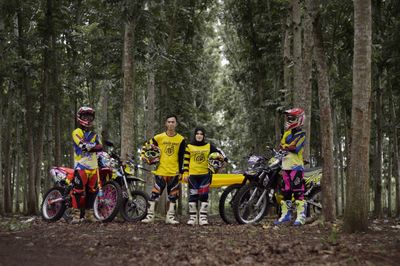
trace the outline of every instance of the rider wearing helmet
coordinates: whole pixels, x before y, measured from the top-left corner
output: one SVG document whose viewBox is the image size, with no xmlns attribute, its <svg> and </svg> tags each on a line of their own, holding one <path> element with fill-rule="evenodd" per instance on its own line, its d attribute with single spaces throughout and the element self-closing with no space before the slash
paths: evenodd
<svg viewBox="0 0 400 266">
<path fill-rule="evenodd" d="M 208 211 L 208 195 L 211 182 L 211 175 L 221 168 L 225 158 L 215 146 L 205 141 L 205 130 L 198 126 L 194 131 L 193 139 L 190 144 L 188 144 L 185 151 L 184 168 L 184 179 L 187 179 L 189 191 L 189 214 L 190 216 L 187 224 L 192 225 L 198 224 L 201 225 L 207 225 L 208 223 L 207 217 Z M 200 202 L 200 207 L 199 214 L 198 216 L 197 207 L 198 201 Z"/>
<path fill-rule="evenodd" d="M 155 204 L 165 188 L 167 188 L 169 204 L 165 222 L 168 224 L 176 224 L 180 223 L 175 218 L 175 209 L 176 201 L 179 196 L 179 187 L 180 189 L 179 178 L 181 172 L 185 147 L 185 142 L 184 137 L 177 133 L 175 130 L 177 126 L 177 117 L 174 115 L 167 115 L 165 123 L 166 131 L 155 136 L 143 145 L 141 156 L 143 160 L 144 160 L 151 164 L 157 164 L 157 168 L 154 172 L 154 185 L 150 199 L 146 218 L 141 222 L 150 223 L 154 222 L 154 216 Z"/>
<path fill-rule="evenodd" d="M 83 217 L 84 209 L 89 209 L 90 214 L 88 218 L 93 219 L 92 209 L 95 197 L 96 197 L 96 189 L 98 162 L 96 152 L 102 151 L 102 144 L 97 134 L 92 131 L 93 123 L 95 116 L 95 111 L 89 107 L 81 107 L 77 113 L 77 120 L 80 126 L 72 132 L 72 136 L 74 144 L 74 167 L 75 171 L 73 179 L 66 182 L 73 182 L 74 185 L 72 201 L 73 209 L 73 222 L 79 221 L 85 217 Z"/>
<path fill-rule="evenodd" d="M 295 108 L 284 111 L 285 119 L 285 131 L 281 140 L 280 147 L 283 150 L 288 152 L 282 161 L 283 178 L 284 184 L 282 188 L 284 199 L 281 203 L 282 211 L 281 217 L 274 223 L 277 225 L 291 220 L 292 195 L 294 196 L 297 213 L 297 217 L 293 225 L 302 225 L 305 223 L 306 213 L 306 203 L 304 199 L 304 195 L 305 187 L 303 178 L 304 176 L 303 149 L 306 137 L 306 132 L 302 130 L 302 127 L 305 119 L 304 110 L 300 108 Z"/>
</svg>

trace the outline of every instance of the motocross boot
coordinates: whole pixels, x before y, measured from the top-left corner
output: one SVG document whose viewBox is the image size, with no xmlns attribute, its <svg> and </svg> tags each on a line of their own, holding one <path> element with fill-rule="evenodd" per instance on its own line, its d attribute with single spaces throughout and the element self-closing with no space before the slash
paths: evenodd
<svg viewBox="0 0 400 266">
<path fill-rule="evenodd" d="M 80 210 L 82 209 L 72 208 L 70 214 L 70 215 L 72 218 L 70 222 L 72 224 L 78 224 L 84 221 L 83 215 L 81 214 L 85 213 Z"/>
<path fill-rule="evenodd" d="M 291 209 L 292 205 L 292 201 L 291 200 L 283 201 L 282 199 L 281 204 L 281 210 L 282 212 L 280 217 L 278 220 L 274 221 L 274 224 L 277 225 L 287 222 L 290 222 L 291 218 L 292 211 Z"/>
<path fill-rule="evenodd" d="M 209 224 L 207 219 L 208 213 L 208 206 L 209 206 L 208 202 L 201 202 L 201 205 L 199 213 L 200 213 L 199 218 L 199 225 L 207 225 Z"/>
<path fill-rule="evenodd" d="M 187 223 L 189 225 L 194 225 L 198 224 L 197 204 L 196 202 L 189 202 L 189 219 Z"/>
<path fill-rule="evenodd" d="M 179 220 L 178 222 L 175 218 L 175 207 L 176 203 L 170 202 L 169 204 L 169 208 L 166 215 L 166 220 L 164 221 L 168 224 L 179 224 Z"/>
<path fill-rule="evenodd" d="M 307 204 L 305 200 L 296 200 L 295 202 L 297 215 L 296 219 L 293 225 L 296 226 L 304 225 L 306 220 L 306 212 Z"/>
<path fill-rule="evenodd" d="M 98 220 L 95 218 L 94 211 L 93 209 L 86 209 L 85 218 L 86 221 L 92 223 L 96 222 Z"/>
<path fill-rule="evenodd" d="M 154 221 L 154 215 L 155 205 L 155 201 L 149 201 L 149 206 L 147 210 L 147 214 L 146 218 L 141 221 L 141 222 L 146 223 L 153 223 Z"/>
</svg>

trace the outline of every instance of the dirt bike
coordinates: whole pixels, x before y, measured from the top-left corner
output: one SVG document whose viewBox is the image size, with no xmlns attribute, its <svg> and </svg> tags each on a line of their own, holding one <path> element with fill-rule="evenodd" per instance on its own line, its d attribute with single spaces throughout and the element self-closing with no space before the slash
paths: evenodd
<svg viewBox="0 0 400 266">
<path fill-rule="evenodd" d="M 248 162 L 248 167 L 244 175 L 246 180 L 238 187 L 231 189 L 232 208 L 235 219 L 239 224 L 247 224 L 259 222 L 266 214 L 269 207 L 274 206 L 278 211 L 283 196 L 279 193 L 278 186 L 282 179 L 281 174 L 282 158 L 286 156 L 286 152 L 272 150 L 273 156 L 268 160 L 263 156 L 254 155 L 249 157 Z M 307 203 L 307 216 L 310 216 L 311 209 L 318 214 L 321 212 L 322 208 L 320 201 L 320 180 L 322 176 L 322 168 L 305 169 L 304 178 L 306 186 L 305 199 Z"/>
<path fill-rule="evenodd" d="M 72 206 L 72 202 L 74 182 L 68 185 L 65 179 L 74 180 L 74 169 L 65 167 L 53 167 L 50 172 L 54 182 L 54 186 L 45 193 L 41 207 L 42 218 L 47 221 L 52 222 L 59 220 L 62 216 L 68 222 L 72 220 L 70 213 Z M 98 188 L 93 207 L 95 218 L 102 222 L 108 222 L 112 221 L 119 211 L 122 197 L 120 185 L 115 181 L 111 179 L 113 172 L 111 168 L 107 166 L 99 167 L 98 178 Z M 98 161 L 102 160 L 106 153 L 101 152 L 98 156 Z M 81 210 L 81 217 L 84 217 L 84 210 Z"/>
<path fill-rule="evenodd" d="M 124 220 L 130 222 L 134 222 L 139 221 L 145 218 L 147 214 L 147 208 L 149 197 L 146 193 L 142 191 L 137 189 L 137 182 L 145 182 L 142 178 L 135 176 L 135 172 L 139 169 L 146 171 L 151 171 L 147 169 L 142 167 L 134 162 L 134 157 L 128 155 L 128 158 L 124 163 L 118 155 L 118 154 L 113 151 L 112 150 L 110 154 L 111 158 L 111 163 L 115 171 L 112 179 L 119 184 L 122 191 L 122 201 L 121 205 L 120 212 Z M 112 142 L 106 142 L 108 146 L 114 147 L 113 146 Z"/>
</svg>

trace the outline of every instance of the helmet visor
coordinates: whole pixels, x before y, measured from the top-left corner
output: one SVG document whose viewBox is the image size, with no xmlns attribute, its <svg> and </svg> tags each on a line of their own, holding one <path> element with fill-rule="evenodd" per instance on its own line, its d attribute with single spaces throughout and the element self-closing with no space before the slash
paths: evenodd
<svg viewBox="0 0 400 266">
<path fill-rule="evenodd" d="M 81 118 L 82 120 L 92 122 L 94 119 L 94 115 L 89 113 L 85 113 L 81 115 Z"/>
</svg>

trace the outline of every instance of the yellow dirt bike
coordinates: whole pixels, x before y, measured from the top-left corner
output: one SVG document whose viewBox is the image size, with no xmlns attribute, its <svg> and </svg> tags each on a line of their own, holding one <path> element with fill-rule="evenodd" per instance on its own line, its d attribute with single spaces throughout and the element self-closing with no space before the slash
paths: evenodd
<svg viewBox="0 0 400 266">
<path fill-rule="evenodd" d="M 266 214 L 269 207 L 275 207 L 279 210 L 280 203 L 282 196 L 279 192 L 279 183 L 281 180 L 281 166 L 282 158 L 286 155 L 285 152 L 272 150 L 273 155 L 268 161 L 267 157 L 254 155 L 249 157 L 247 162 L 248 166 L 244 173 L 242 182 L 239 184 L 233 184 L 227 187 L 220 199 L 220 214 L 222 219 L 227 223 L 233 223 L 246 224 L 259 222 Z M 321 187 L 320 182 L 322 175 L 322 168 L 313 168 L 305 170 L 304 178 L 306 185 L 305 199 L 308 206 L 306 215 L 310 216 L 311 210 L 318 215 L 322 209 L 320 198 Z"/>
</svg>

